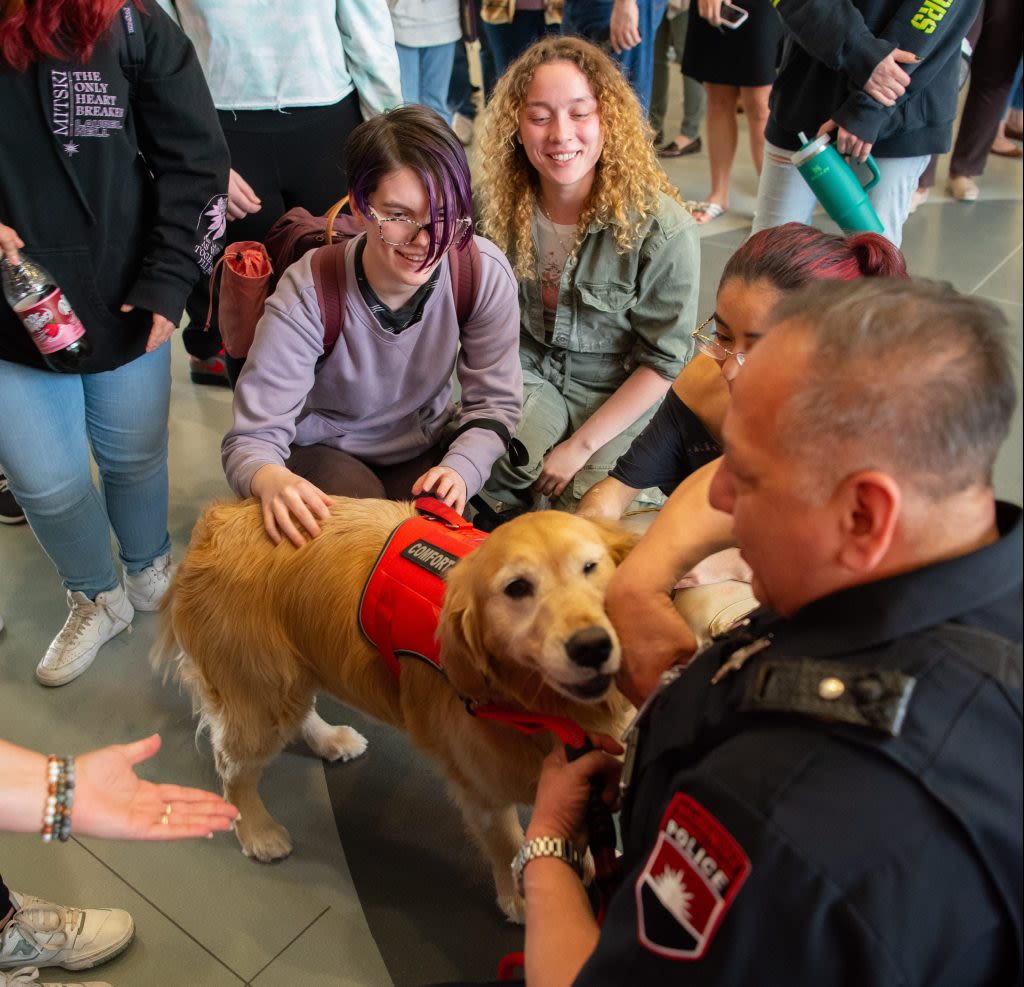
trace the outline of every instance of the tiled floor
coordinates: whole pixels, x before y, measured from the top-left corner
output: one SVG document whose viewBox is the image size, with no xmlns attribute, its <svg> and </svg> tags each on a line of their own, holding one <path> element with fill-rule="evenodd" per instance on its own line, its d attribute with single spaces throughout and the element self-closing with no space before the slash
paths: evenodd
<svg viewBox="0 0 1024 987">
<path fill-rule="evenodd" d="M 338 837 L 321 762 L 297 749 L 284 754 L 269 770 L 263 788 L 299 848 L 288 862 L 264 868 L 242 858 L 231 835 L 193 844 L 145 845 L 74 839 L 68 846 L 45 846 L 33 837 L 0 835 L 0 869 L 11 886 L 69 903 L 118 905 L 132 911 L 139 931 L 132 947 L 96 974 L 118 987 L 225 987 L 249 982 L 260 987 L 405 984 L 489 973 L 464 967 L 460 950 L 406 917 L 401 900 L 363 910 L 352 873 L 367 873 L 364 859 L 350 868 Z M 160 730 L 165 747 L 145 773 L 215 788 L 216 780 L 205 743 L 196 744 L 189 702 L 173 686 L 163 686 L 150 672 L 146 660 L 157 618 L 140 614 L 132 631 L 106 646 L 95 666 L 78 681 L 52 692 L 36 685 L 31 671 L 66 615 L 59 581 L 26 526 L 0 529 L 0 610 L 9 625 L 0 637 L 0 719 L 4 737 L 47 751 L 78 751 Z M 1022 195 L 1020 162 L 993 158 L 983 179 L 981 200 L 973 205 L 951 202 L 937 189 L 906 226 L 905 251 L 914 274 L 951 280 L 959 289 L 992 298 L 1006 311 L 1016 339 L 1019 382 L 1022 323 Z M 180 346 L 175 349 L 171 432 L 171 534 L 180 554 L 200 505 L 229 493 L 219 467 L 218 444 L 230 418 L 230 394 L 225 390 L 192 386 Z M 741 141 L 731 210 L 703 231 L 701 311 L 709 311 L 723 263 L 749 229 L 756 180 Z M 440 846 L 452 856 L 466 843 L 454 812 L 413 813 L 404 837 L 413 849 Z M 999 495 L 1022 502 L 1020 411 L 997 467 Z M 669 173 L 687 198 L 700 198 L 708 191 L 705 153 L 667 163 Z M 494 928 L 496 957 L 509 937 L 493 912 L 485 880 L 469 888 L 467 906 L 482 914 L 473 929 Z M 379 784 L 371 801 L 359 804 L 359 817 L 390 816 L 397 800 L 381 798 Z M 392 738 L 374 748 L 379 756 L 401 755 L 404 741 Z M 445 880 L 434 856 L 422 875 Z"/>
</svg>

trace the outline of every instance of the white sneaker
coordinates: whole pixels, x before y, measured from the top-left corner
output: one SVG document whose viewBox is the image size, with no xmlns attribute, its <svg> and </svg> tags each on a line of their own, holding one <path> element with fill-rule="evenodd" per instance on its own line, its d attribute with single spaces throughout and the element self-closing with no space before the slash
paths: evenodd
<svg viewBox="0 0 1024 987">
<path fill-rule="evenodd" d="M 150 566 L 133 575 L 125 573 L 124 584 L 128 599 L 136 610 L 150 612 L 158 609 L 159 603 L 169 586 L 174 572 L 170 554 L 167 553 L 153 560 Z"/>
<path fill-rule="evenodd" d="M 0 987 L 111 987 L 110 983 L 93 981 L 85 982 L 48 982 L 42 983 L 38 982 L 39 970 L 34 967 L 23 967 L 8 974 L 0 970 Z"/>
<path fill-rule="evenodd" d="M 134 924 L 130 915 L 123 910 L 102 908 L 84 909 L 58 905 L 39 898 L 10 891 L 10 896 L 15 912 L 0 934 L 0 969 L 12 969 L 37 966 L 60 966 L 70 970 L 87 969 L 109 960 L 127 947 L 134 935 Z"/>
<path fill-rule="evenodd" d="M 457 112 L 453 116 L 451 125 L 454 132 L 459 140 L 464 146 L 468 146 L 472 143 L 474 130 L 474 120 L 466 115 Z"/>
<path fill-rule="evenodd" d="M 67 596 L 70 613 L 65 625 L 51 643 L 36 670 L 37 681 L 46 686 L 60 686 L 76 678 L 91 665 L 100 647 L 130 625 L 135 612 L 122 586 L 119 584 L 112 589 L 97 595 L 95 601 L 91 601 L 84 593 L 68 591 Z"/>
</svg>

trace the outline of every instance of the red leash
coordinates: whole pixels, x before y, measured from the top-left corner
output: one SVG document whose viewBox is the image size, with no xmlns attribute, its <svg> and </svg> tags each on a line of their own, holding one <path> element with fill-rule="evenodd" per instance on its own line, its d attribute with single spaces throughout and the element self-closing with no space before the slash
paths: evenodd
<svg viewBox="0 0 1024 987">
<path fill-rule="evenodd" d="M 619 865 L 616 850 L 616 834 L 612 814 L 601 798 L 603 786 L 599 777 L 591 778 L 591 791 L 586 812 L 588 843 L 595 865 L 595 883 L 598 894 L 597 920 L 600 926 L 603 922 L 608 902 L 619 881 Z M 470 714 L 480 719 L 506 724 L 526 734 L 535 734 L 548 729 L 565 744 L 569 762 L 577 759 L 594 748 L 585 731 L 575 722 L 563 717 L 513 711 L 494 704 L 476 705 L 468 701 L 467 708 Z M 498 979 L 503 982 L 513 979 L 516 969 L 525 967 L 524 953 L 509 953 L 499 962 Z"/>
</svg>

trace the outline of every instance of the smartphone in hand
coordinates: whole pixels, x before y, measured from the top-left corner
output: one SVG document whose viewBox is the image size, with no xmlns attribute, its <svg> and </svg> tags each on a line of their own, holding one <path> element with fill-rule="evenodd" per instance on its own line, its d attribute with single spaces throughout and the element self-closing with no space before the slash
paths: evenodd
<svg viewBox="0 0 1024 987">
<path fill-rule="evenodd" d="M 742 25 L 748 19 L 749 13 L 746 9 L 730 2 L 728 0 L 724 0 L 721 6 L 719 15 L 721 19 L 721 26 L 730 29 L 735 29 Z"/>
</svg>

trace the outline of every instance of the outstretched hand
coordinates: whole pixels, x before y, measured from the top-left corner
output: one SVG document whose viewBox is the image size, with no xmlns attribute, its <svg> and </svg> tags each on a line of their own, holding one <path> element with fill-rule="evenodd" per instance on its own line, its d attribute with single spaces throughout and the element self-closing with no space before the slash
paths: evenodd
<svg viewBox="0 0 1024 987">
<path fill-rule="evenodd" d="M 72 813 L 72 832 L 80 835 L 139 840 L 170 840 L 213 836 L 213 832 L 229 830 L 238 815 L 237 809 L 212 792 L 171 784 L 157 784 L 137 778 L 134 767 L 154 756 L 161 746 L 161 737 L 154 735 L 128 744 L 108 746 L 76 758 L 76 785 Z"/>
</svg>

